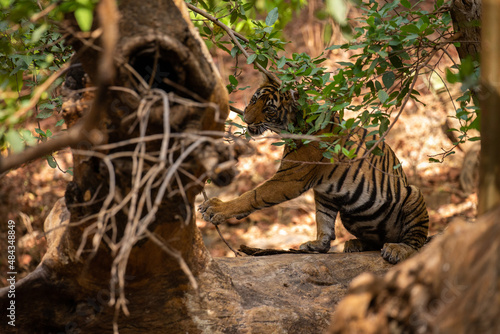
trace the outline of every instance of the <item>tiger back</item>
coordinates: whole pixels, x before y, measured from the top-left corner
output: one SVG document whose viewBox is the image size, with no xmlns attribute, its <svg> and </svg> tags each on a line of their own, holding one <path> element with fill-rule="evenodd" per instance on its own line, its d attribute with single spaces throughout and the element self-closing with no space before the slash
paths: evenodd
<svg viewBox="0 0 500 334">
<path fill-rule="evenodd" d="M 423 196 L 418 188 L 409 184 L 400 163 L 392 149 L 384 141 L 378 144 L 381 154 L 370 154 L 366 158 L 353 161 L 339 156 L 333 164 L 323 156 L 324 150 L 316 140 L 305 145 L 301 140 L 295 140 L 292 145 L 286 144 L 280 166 L 273 177 L 256 188 L 245 193 L 235 199 L 225 202 L 215 198 L 206 201 L 199 207 L 204 219 L 215 224 L 219 224 L 232 217 L 240 219 L 259 209 L 272 206 L 297 197 L 312 188 L 314 192 L 316 211 L 317 239 L 302 244 L 299 249 L 324 253 L 330 249 L 331 241 L 335 239 L 335 219 L 339 213 L 343 226 L 357 238 L 345 242 L 344 252 L 356 252 L 372 250 L 381 250 L 382 257 L 390 263 L 398 263 L 415 253 L 426 242 L 429 218 Z M 244 119 L 247 123 L 249 134 L 259 135 L 268 130 L 279 133 L 297 120 L 297 107 L 290 92 L 282 93 L 276 83 L 267 82 L 256 91 L 245 111 Z M 359 127 L 341 141 L 350 150 L 354 149 L 358 157 L 367 151 L 366 142 L 377 138 L 373 136 L 367 137 L 368 131 Z M 332 118 L 331 124 L 315 134 L 332 133 L 339 119 Z"/>
</svg>

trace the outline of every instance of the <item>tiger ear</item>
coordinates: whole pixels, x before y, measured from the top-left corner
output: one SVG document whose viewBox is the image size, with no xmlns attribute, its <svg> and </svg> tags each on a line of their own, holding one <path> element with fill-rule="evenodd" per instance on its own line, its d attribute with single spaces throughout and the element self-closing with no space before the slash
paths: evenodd
<svg viewBox="0 0 500 334">
<path fill-rule="evenodd" d="M 276 80 L 278 79 L 273 76 L 270 76 L 269 73 L 265 73 L 261 72 L 263 80 L 261 84 L 261 86 L 268 85 L 270 84 L 275 85 L 279 87 L 281 83 Z"/>
</svg>

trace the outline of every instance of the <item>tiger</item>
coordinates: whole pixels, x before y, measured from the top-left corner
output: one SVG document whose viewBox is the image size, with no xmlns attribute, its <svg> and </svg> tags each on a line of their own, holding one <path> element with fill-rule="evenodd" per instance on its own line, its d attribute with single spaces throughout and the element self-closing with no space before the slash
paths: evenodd
<svg viewBox="0 0 500 334">
<path fill-rule="evenodd" d="M 325 148 L 315 141 L 304 144 L 301 139 L 288 141 L 285 145 L 280 165 L 275 175 L 259 186 L 230 201 L 224 202 L 217 198 L 208 199 L 199 206 L 203 219 L 217 225 L 232 217 L 239 219 L 244 218 L 254 211 L 273 206 L 297 197 L 312 188 L 314 192 L 316 215 L 316 239 L 301 244 L 299 249 L 303 251 L 326 253 L 331 249 L 331 241 L 335 239 L 335 222 L 338 213 L 343 226 L 356 238 L 345 242 L 344 252 L 380 251 L 383 259 L 392 264 L 400 262 L 415 254 L 426 242 L 428 231 L 429 217 L 422 193 L 416 186 L 410 185 L 398 159 L 392 149 L 383 140 L 378 144 L 379 154 L 370 154 L 364 159 L 345 160 L 340 158 L 333 162 L 324 156 Z M 292 91 L 283 91 L 278 83 L 267 79 L 255 92 L 245 109 L 243 118 L 246 123 L 249 134 L 253 136 L 262 135 L 267 129 L 279 134 L 288 129 L 288 124 L 298 124 L 300 110 Z M 344 145 L 350 145 L 349 149 L 355 148 L 357 154 L 367 150 L 366 141 L 378 139 L 377 135 L 369 135 L 367 130 L 358 125 L 349 136 L 338 135 Z M 334 133 L 334 127 L 338 126 L 339 118 L 335 113 L 330 125 L 315 133 L 316 137 L 326 133 Z M 336 140 L 334 135 L 328 140 Z"/>
</svg>

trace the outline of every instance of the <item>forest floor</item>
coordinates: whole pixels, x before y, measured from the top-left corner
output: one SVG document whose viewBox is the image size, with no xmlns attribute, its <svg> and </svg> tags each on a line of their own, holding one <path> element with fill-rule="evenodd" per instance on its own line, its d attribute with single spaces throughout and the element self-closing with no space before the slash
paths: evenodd
<svg viewBox="0 0 500 334">
<path fill-rule="evenodd" d="M 451 101 L 436 94 L 429 89 L 430 84 L 423 79 L 416 87 L 422 94 L 421 100 L 425 105 L 417 104 L 411 101 L 388 136 L 386 141 L 393 149 L 401 161 L 410 183 L 419 187 L 423 192 L 430 214 L 430 235 L 440 232 L 456 219 L 472 222 L 475 218 L 477 198 L 475 193 L 467 194 L 460 188 L 459 177 L 465 152 L 459 149 L 442 163 L 429 163 L 429 156 L 441 153 L 453 146 L 442 127 L 454 112 Z M 69 149 L 53 154 L 62 169 L 51 169 L 44 158 L 33 162 L 0 177 L 0 210 L 3 220 L 0 224 L 0 250 L 7 250 L 7 220 L 16 221 L 17 241 L 18 280 L 34 269 L 40 261 L 46 249 L 43 228 L 43 223 L 57 199 L 64 196 L 66 185 L 72 179 L 71 175 L 61 172 L 73 164 Z M 224 237 L 234 247 L 244 244 L 251 247 L 285 249 L 296 248 L 303 242 L 314 239 L 316 234 L 313 192 L 309 191 L 298 198 L 254 213 L 242 220 L 232 219 L 219 227 Z M 220 189 L 208 184 L 207 191 L 209 197 L 218 197 L 223 200 L 232 199 L 253 188 L 271 177 L 277 169 L 282 152 L 282 147 L 272 146 L 273 140 L 264 137 L 252 140 L 253 154 L 239 159 L 238 167 L 239 174 L 229 186 Z M 321 39 L 311 37 L 321 32 L 321 24 L 311 17 L 310 11 L 306 10 L 297 18 L 308 22 L 310 28 L 298 31 L 284 30 L 294 42 L 290 52 L 298 50 L 316 55 Z M 196 222 L 202 233 L 206 246 L 214 256 L 234 256 L 221 240 L 213 225 L 204 222 L 198 212 Z M 239 77 L 241 87 L 249 85 L 250 89 L 238 91 L 230 96 L 236 107 L 243 109 L 261 80 L 260 75 L 254 69 L 243 67 L 244 74 Z M 215 54 L 214 59 L 220 66 L 223 79 L 233 72 L 234 61 L 227 55 Z M 343 243 L 351 237 L 337 220 L 336 234 L 337 238 L 332 244 L 335 251 L 342 251 Z M 1 253 L 0 260 L 0 286 L 6 286 L 7 260 L 6 252 Z M 51 127 L 58 119 L 47 119 L 41 124 L 43 128 Z M 345 55 L 333 53 L 328 56 L 334 61 L 344 60 Z M 235 123 L 239 121 L 236 114 L 231 113 L 230 117 Z M 443 72 L 448 64 L 444 64 L 436 70 Z M 202 198 L 198 197 L 197 204 L 201 203 Z M 467 151 L 468 146 L 464 146 L 462 150 Z"/>
</svg>

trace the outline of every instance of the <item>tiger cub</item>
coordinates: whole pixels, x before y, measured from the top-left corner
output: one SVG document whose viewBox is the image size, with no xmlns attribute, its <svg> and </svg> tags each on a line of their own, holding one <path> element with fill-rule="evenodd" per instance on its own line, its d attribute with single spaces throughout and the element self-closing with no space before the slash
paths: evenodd
<svg viewBox="0 0 500 334">
<path fill-rule="evenodd" d="M 422 247 L 427 237 L 429 220 L 425 202 L 419 189 L 409 184 L 396 156 L 390 147 L 382 141 L 378 146 L 384 154 L 380 155 L 370 154 L 367 158 L 353 162 L 346 159 L 331 164 L 323 156 L 324 149 L 320 148 L 318 141 L 306 144 L 297 139 L 294 149 L 286 144 L 280 166 L 273 177 L 254 189 L 245 193 L 233 200 L 226 202 L 213 198 L 204 202 L 199 208 L 205 221 L 215 224 L 219 224 L 232 217 L 240 219 L 259 209 L 272 206 L 297 197 L 313 187 L 316 210 L 317 238 L 301 245 L 299 249 L 324 253 L 329 251 L 331 241 L 335 239 L 335 220 L 338 213 L 345 228 L 358 239 L 346 241 L 343 252 L 357 252 L 373 250 L 381 250 L 382 257 L 389 262 L 395 264 L 409 257 Z M 267 81 L 255 92 L 244 112 L 244 118 L 250 134 L 259 135 L 268 129 L 277 132 L 287 129 L 288 124 L 296 122 L 296 115 L 299 111 L 290 92 L 281 92 L 277 83 Z M 368 137 L 365 129 L 358 127 L 349 138 L 342 138 L 344 146 L 349 139 L 349 149 L 356 148 L 359 157 L 366 149 L 365 141 L 376 139 L 375 135 Z M 316 134 L 333 133 L 334 123 Z M 332 123 L 339 120 L 334 118 Z"/>
</svg>

